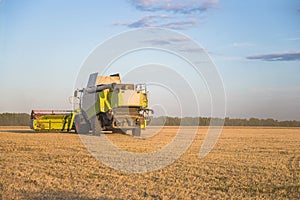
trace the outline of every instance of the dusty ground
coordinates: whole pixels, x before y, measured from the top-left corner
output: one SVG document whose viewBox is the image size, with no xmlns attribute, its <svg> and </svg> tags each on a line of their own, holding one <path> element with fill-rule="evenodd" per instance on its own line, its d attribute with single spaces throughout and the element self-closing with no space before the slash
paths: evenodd
<svg viewBox="0 0 300 200">
<path fill-rule="evenodd" d="M 137 174 L 116 171 L 97 161 L 86 149 L 78 135 L 63 133 L 34 133 L 24 127 L 0 127 L 0 199 L 148 199 L 241 199 L 300 199 L 300 128 L 247 128 L 228 127 L 223 130 L 221 137 L 212 152 L 203 159 L 198 159 L 199 150 L 208 128 L 200 128 L 194 141 L 191 146 L 181 158 L 168 167 L 153 172 Z M 107 137 L 116 145 L 129 151 L 138 152 L 150 152 L 170 142 L 176 132 L 177 128 L 166 127 L 159 134 L 144 140 L 130 137 L 126 135 L 116 134 L 111 134 Z"/>
</svg>

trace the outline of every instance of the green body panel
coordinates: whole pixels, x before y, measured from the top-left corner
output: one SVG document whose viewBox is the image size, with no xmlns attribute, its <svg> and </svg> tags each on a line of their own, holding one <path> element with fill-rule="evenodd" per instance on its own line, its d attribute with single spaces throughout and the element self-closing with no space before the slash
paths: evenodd
<svg viewBox="0 0 300 200">
<path fill-rule="evenodd" d="M 146 120 L 144 120 L 144 123 L 141 123 L 140 126 L 142 129 L 145 129 L 147 125 L 146 122 Z"/>
<path fill-rule="evenodd" d="M 148 103 L 147 94 L 143 93 L 142 92 L 140 97 L 142 98 L 140 98 L 141 106 L 142 108 L 146 109 L 148 107 Z"/>
<path fill-rule="evenodd" d="M 131 106 L 134 107 L 147 108 L 148 104 L 148 102 L 146 94 L 142 93 L 143 92 L 125 90 L 118 93 L 114 92 L 110 92 L 109 90 L 104 90 L 95 95 L 97 95 L 97 97 L 95 103 L 86 111 L 89 119 L 93 117 L 100 112 L 106 112 L 114 108 L 121 107 Z M 132 97 L 133 96 L 137 97 L 137 101 L 129 101 L 128 96 Z M 129 92 L 131 93 L 126 95 L 126 93 L 130 93 Z"/>
<path fill-rule="evenodd" d="M 105 113 L 111 110 L 117 109 L 120 108 L 129 108 L 131 107 L 139 109 L 145 109 L 148 107 L 148 103 L 147 94 L 140 91 L 125 89 L 121 89 L 116 92 L 117 91 L 112 91 L 108 89 L 99 92 L 95 94 L 86 94 L 88 95 L 92 95 L 91 99 L 92 98 L 96 98 L 93 105 L 86 110 L 86 112 L 88 119 L 92 119 L 93 117 L 99 113 Z M 144 120 L 144 116 L 139 114 L 138 110 L 136 113 L 131 113 L 131 115 L 126 117 L 132 121 L 139 121 L 140 127 L 144 129 L 146 126 L 146 120 Z M 115 117 L 123 120 L 124 116 L 115 116 Z"/>
<path fill-rule="evenodd" d="M 106 112 L 112 109 L 111 103 L 112 101 L 112 93 L 107 90 L 105 90 L 100 92 L 99 93 L 95 95 L 97 95 L 95 103 L 91 107 L 87 109 L 86 114 L 87 112 L 87 117 L 90 119 L 94 117 L 94 116 L 100 112 Z M 116 106 L 118 105 L 114 105 L 114 107 Z"/>
</svg>

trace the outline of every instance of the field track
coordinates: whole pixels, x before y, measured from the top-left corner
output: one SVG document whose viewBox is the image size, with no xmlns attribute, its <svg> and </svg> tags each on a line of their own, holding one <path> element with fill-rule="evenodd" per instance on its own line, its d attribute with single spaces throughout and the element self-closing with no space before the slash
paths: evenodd
<svg viewBox="0 0 300 200">
<path fill-rule="evenodd" d="M 217 199 L 300 199 L 300 128 L 246 127 L 225 127 L 220 138 L 212 152 L 202 160 L 197 157 L 207 130 L 207 127 L 200 127 L 190 148 L 175 162 L 169 166 L 159 170 L 147 173 L 136 174 L 117 171 L 97 161 L 87 150 L 77 134 L 69 133 L 34 133 L 26 127 L 0 127 L 0 199 L 82 199 L 86 200 L 95 199 Z M 152 152 L 170 142 L 176 133 L 178 127 L 165 127 L 157 134 L 145 139 L 140 139 L 120 134 L 106 134 L 111 142 L 125 150 L 140 153 Z M 149 135 L 155 128 L 150 127 L 145 136 Z M 188 133 L 190 128 L 186 128 Z"/>
</svg>

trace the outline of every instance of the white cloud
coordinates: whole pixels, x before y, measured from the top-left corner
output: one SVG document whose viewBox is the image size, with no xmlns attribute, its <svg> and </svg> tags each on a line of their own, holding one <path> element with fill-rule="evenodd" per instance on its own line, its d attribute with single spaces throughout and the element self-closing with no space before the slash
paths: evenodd
<svg viewBox="0 0 300 200">
<path fill-rule="evenodd" d="M 287 52 L 283 53 L 278 53 L 264 54 L 251 56 L 245 57 L 248 59 L 254 60 L 271 61 L 300 61 L 300 52 Z"/>
<path fill-rule="evenodd" d="M 218 4 L 218 0 L 131 0 L 132 4 L 138 9 L 144 11 L 154 11 L 152 12 L 161 11 L 172 12 L 176 13 L 187 14 L 198 12 L 203 12 L 209 9 L 213 8 Z"/>
<path fill-rule="evenodd" d="M 159 45 L 170 44 L 175 43 L 188 41 L 190 39 L 188 38 L 183 36 L 181 37 L 172 37 L 156 38 L 152 39 L 144 40 L 144 42 L 154 44 L 161 44 Z"/>
<path fill-rule="evenodd" d="M 149 15 L 135 21 L 127 22 L 117 22 L 113 23 L 113 25 L 124 26 L 126 26 L 130 28 L 135 28 L 152 27 L 156 27 L 174 29 L 185 29 L 194 27 L 197 25 L 197 21 L 194 19 L 189 19 L 173 21 L 168 21 L 168 19 L 174 18 L 166 15 L 165 15 Z"/>
</svg>

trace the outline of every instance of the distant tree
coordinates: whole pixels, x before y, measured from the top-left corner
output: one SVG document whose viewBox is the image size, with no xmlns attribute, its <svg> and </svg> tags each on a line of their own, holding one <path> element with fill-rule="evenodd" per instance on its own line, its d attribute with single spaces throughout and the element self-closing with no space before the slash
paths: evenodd
<svg viewBox="0 0 300 200">
<path fill-rule="evenodd" d="M 294 121 L 280 121 L 269 118 L 270 119 L 260 119 L 256 118 L 244 119 L 233 119 L 226 117 L 224 121 L 224 126 L 271 126 L 292 127 L 300 127 L 300 121 L 292 120 Z M 186 126 L 193 126 L 197 125 L 202 126 L 209 126 L 210 124 L 211 118 L 207 117 L 183 117 L 185 118 L 171 117 L 164 116 L 162 117 L 152 118 L 151 126 L 152 125 L 179 126 L 179 125 Z M 214 118 L 214 121 L 218 120 L 220 121 L 224 119 L 219 118 Z"/>
<path fill-rule="evenodd" d="M 256 118 L 250 118 L 248 122 L 248 125 L 251 126 L 259 126 L 262 124 L 260 122 L 262 121 Z"/>
<path fill-rule="evenodd" d="M 25 113 L 1 113 L 0 116 L 0 126 L 29 126 L 30 120 L 30 115 Z"/>
</svg>

